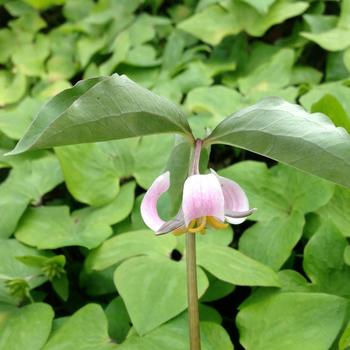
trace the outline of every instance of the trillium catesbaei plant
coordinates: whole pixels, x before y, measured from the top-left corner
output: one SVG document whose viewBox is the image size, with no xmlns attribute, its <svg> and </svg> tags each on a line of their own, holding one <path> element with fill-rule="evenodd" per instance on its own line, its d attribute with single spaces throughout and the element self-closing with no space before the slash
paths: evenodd
<svg viewBox="0 0 350 350">
<path fill-rule="evenodd" d="M 170 188 L 170 175 L 174 172 L 170 163 L 170 172 L 165 172 L 156 179 L 145 195 L 141 207 L 141 212 L 145 223 L 157 234 L 172 232 L 176 234 L 186 233 L 186 251 L 190 350 L 199 350 L 201 346 L 199 329 L 196 252 L 195 243 L 196 233 L 204 233 L 207 225 L 220 229 L 225 227 L 227 223 L 238 224 L 244 221 L 256 209 L 250 209 L 246 194 L 238 184 L 216 174 L 212 169 L 210 174 L 199 174 L 199 159 L 203 148 L 209 149 L 212 144 L 225 144 L 246 149 L 350 188 L 350 137 L 342 128 L 338 128 L 324 115 L 307 113 L 301 107 L 278 98 L 267 98 L 227 117 L 202 141 L 195 138 L 185 115 L 180 107 L 140 86 L 126 77 L 115 74 L 110 77 L 93 78 L 82 81 L 54 97 L 43 107 L 13 151 L 8 155 L 16 155 L 26 151 L 72 144 L 103 141 L 156 134 L 173 133 L 180 134 L 185 145 L 191 144 L 192 161 L 182 151 L 177 154 L 178 160 L 176 172 L 181 173 L 181 180 L 182 204 L 175 218 L 167 222 L 161 219 L 157 210 L 157 202 L 161 195 Z"/>
</svg>

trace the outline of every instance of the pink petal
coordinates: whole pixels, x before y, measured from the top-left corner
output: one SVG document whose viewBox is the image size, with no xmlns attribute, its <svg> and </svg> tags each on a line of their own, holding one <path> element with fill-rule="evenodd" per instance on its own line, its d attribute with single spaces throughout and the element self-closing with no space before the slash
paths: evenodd
<svg viewBox="0 0 350 350">
<path fill-rule="evenodd" d="M 166 222 L 159 217 L 157 207 L 157 203 L 161 195 L 169 189 L 170 183 L 170 175 L 169 170 L 155 179 L 151 186 L 146 193 L 142 201 L 141 206 L 141 215 L 145 223 L 148 227 L 154 231 L 158 231 L 160 227 L 162 227 Z"/>
<path fill-rule="evenodd" d="M 249 204 L 248 199 L 245 193 L 241 187 L 235 182 L 224 177 L 218 175 L 215 171 L 211 169 L 212 174 L 215 174 L 221 185 L 224 197 L 225 205 L 225 218 L 229 223 L 234 224 L 239 224 L 245 221 L 248 215 L 252 214 L 252 211 L 249 210 Z M 237 218 L 240 212 L 242 212 L 243 218 Z M 229 214 L 232 213 L 232 216 Z"/>
<path fill-rule="evenodd" d="M 219 182 L 216 176 L 212 174 L 208 175 L 193 175 L 186 179 L 184 186 L 182 207 L 186 226 L 193 220 L 205 216 L 213 216 L 224 222 L 224 196 Z"/>
</svg>

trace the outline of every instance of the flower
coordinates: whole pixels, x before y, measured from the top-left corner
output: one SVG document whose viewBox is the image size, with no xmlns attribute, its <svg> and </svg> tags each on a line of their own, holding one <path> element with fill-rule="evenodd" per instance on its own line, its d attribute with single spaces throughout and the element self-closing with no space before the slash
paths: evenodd
<svg viewBox="0 0 350 350">
<path fill-rule="evenodd" d="M 160 218 L 157 209 L 157 203 L 161 195 L 169 189 L 170 183 L 170 173 L 167 172 L 159 176 L 153 183 L 146 193 L 141 204 L 141 214 L 145 224 L 157 234 L 162 234 L 174 231 L 174 234 L 179 234 L 187 232 L 197 233 L 196 232 L 204 233 L 207 225 L 211 226 L 218 229 L 228 227 L 225 221 L 232 224 L 239 224 L 245 221 L 246 217 L 252 214 L 256 209 L 249 209 L 249 205 L 247 197 L 242 188 L 235 182 L 219 175 L 211 169 L 211 173 L 206 175 L 196 174 L 189 176 L 184 183 L 182 204 L 179 212 L 174 219 L 166 222 Z"/>
</svg>

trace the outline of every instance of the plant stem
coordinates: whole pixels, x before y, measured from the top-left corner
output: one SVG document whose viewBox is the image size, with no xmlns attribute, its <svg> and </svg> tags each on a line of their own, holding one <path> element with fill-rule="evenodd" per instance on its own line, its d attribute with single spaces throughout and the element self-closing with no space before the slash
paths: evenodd
<svg viewBox="0 0 350 350">
<path fill-rule="evenodd" d="M 197 279 L 196 258 L 196 234 L 190 233 L 186 233 L 186 253 L 187 275 L 187 285 L 188 307 L 189 326 L 190 350 L 201 350 L 200 337 L 199 319 L 198 302 Z"/>
</svg>

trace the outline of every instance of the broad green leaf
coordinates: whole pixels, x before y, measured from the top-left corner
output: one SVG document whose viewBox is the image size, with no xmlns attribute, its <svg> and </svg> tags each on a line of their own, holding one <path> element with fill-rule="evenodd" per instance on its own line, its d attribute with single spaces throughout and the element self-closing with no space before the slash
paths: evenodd
<svg viewBox="0 0 350 350">
<path fill-rule="evenodd" d="M 305 83 L 313 85 L 320 83 L 320 82 L 322 78 L 322 73 L 316 69 L 312 68 L 312 67 L 300 65 L 299 65 L 292 67 L 292 71 L 290 83 L 293 85 L 297 85 Z"/>
<path fill-rule="evenodd" d="M 334 194 L 331 200 L 323 207 L 318 210 L 318 214 L 319 214 L 323 222 L 332 222 L 345 237 L 350 237 L 350 191 L 346 189 L 340 187 L 336 187 Z"/>
<path fill-rule="evenodd" d="M 106 307 L 105 312 L 108 322 L 108 332 L 111 337 L 118 343 L 122 343 L 125 339 L 130 329 L 130 318 L 128 314 L 124 303 L 120 296 L 118 296 L 111 301 Z"/>
<path fill-rule="evenodd" d="M 321 292 L 339 295 L 346 297 L 350 297 L 350 267 L 345 264 L 344 257 L 344 251 L 348 244 L 346 239 L 332 223 L 325 222 L 311 238 L 305 247 L 303 267 L 307 275 L 313 283 L 316 290 Z"/>
<path fill-rule="evenodd" d="M 138 336 L 135 331 L 130 335 L 124 343 L 120 345 L 120 350 L 159 350 L 170 349 L 169 346 L 171 346 L 171 350 L 183 350 L 188 348 L 188 333 L 187 314 L 184 313 L 152 331 L 142 336 Z M 200 322 L 201 344 L 201 350 L 233 350 L 233 345 L 230 340 L 229 336 L 224 329 L 224 328 L 217 324 L 212 322 Z"/>
<path fill-rule="evenodd" d="M 280 164 L 268 169 L 265 163 L 252 161 L 244 161 L 219 171 L 220 175 L 231 179 L 239 183 L 246 192 L 250 202 L 251 207 L 255 207 L 259 209 L 249 218 L 253 220 L 268 222 L 277 217 L 286 220 L 295 210 L 303 214 L 315 211 L 326 204 L 332 197 L 334 190 L 334 185 L 329 182 Z"/>
<path fill-rule="evenodd" d="M 301 35 L 310 40 L 316 43 L 323 48 L 329 51 L 338 51 L 346 49 L 350 44 L 350 26 L 349 22 L 350 18 L 350 0 L 343 0 L 341 6 L 341 12 L 337 26 L 329 30 L 312 32 L 310 33 L 306 32 L 302 32 Z"/>
<path fill-rule="evenodd" d="M 111 226 L 127 217 L 132 210 L 135 184 L 131 183 L 122 187 L 121 191 L 114 201 L 104 207 L 98 208 L 86 208 L 75 211 L 71 217 L 68 206 L 45 206 L 37 208 L 32 208 L 27 211 L 20 223 L 15 235 L 18 240 L 26 244 L 42 249 L 53 249 L 66 246 L 82 246 L 90 249 L 96 247 L 112 234 Z"/>
<path fill-rule="evenodd" d="M 21 138 L 30 124 L 33 119 L 34 115 L 38 112 L 41 105 L 39 101 L 29 97 L 24 98 L 18 105 L 9 107 L 4 109 L 0 110 L 0 129 L 3 133 L 9 137 L 17 140 Z"/>
<path fill-rule="evenodd" d="M 214 122 L 220 121 L 225 117 L 230 114 L 239 110 L 240 108 L 246 106 L 243 102 L 242 97 L 236 90 L 228 88 L 224 86 L 218 85 L 207 87 L 201 87 L 191 90 L 187 96 L 186 100 L 185 105 L 191 112 L 208 112 L 216 117 L 214 121 L 212 126 L 215 127 Z"/>
<path fill-rule="evenodd" d="M 53 310 L 48 304 L 40 303 L 35 303 L 20 308 L 16 308 L 4 304 L 0 304 L 0 349 L 3 350 L 40 350 L 44 345 L 51 331 L 51 324 L 54 314 Z"/>
<path fill-rule="evenodd" d="M 32 6 L 37 9 L 44 9 L 48 7 L 62 5 L 64 4 L 66 0 L 24 0 L 24 1 Z"/>
<path fill-rule="evenodd" d="M 260 154 L 291 166 L 350 188 L 350 180 L 348 174 L 350 170 L 350 136 L 342 128 L 337 128 L 322 114 L 310 115 L 300 107 L 277 98 L 269 98 L 232 115 L 218 125 L 207 139 L 206 144 L 220 143 L 242 148 Z"/>
<path fill-rule="evenodd" d="M 133 176 L 141 187 L 148 188 L 159 174 L 164 171 L 168 155 L 173 147 L 174 139 L 172 135 L 153 135 L 146 137 L 87 144 L 75 145 L 55 148 L 55 151 L 60 161 L 68 189 L 77 200 L 96 206 L 106 204 L 115 198 L 119 191 L 119 183 L 121 179 Z"/>
<path fill-rule="evenodd" d="M 203 245 L 198 248 L 197 252 L 198 264 L 219 279 L 236 285 L 259 286 L 279 286 L 279 281 L 276 273 L 272 269 L 232 248 L 215 245 Z"/>
<path fill-rule="evenodd" d="M 255 300 L 251 303 L 242 307 L 237 317 L 237 323 L 240 333 L 240 341 L 244 348 L 252 350 L 263 350 L 267 349 L 274 350 L 298 350 L 302 349 L 315 350 L 328 350 L 331 346 L 342 326 L 348 302 L 344 299 L 339 297 L 325 294 L 309 293 L 276 293 Z"/>
<path fill-rule="evenodd" d="M 107 78 L 100 78 L 86 80 L 77 84 L 71 89 L 66 90 L 49 101 L 41 110 L 28 131 L 11 153 L 16 154 L 32 149 L 45 148 L 62 145 L 111 140 L 159 133 L 179 133 L 191 136 L 188 124 L 180 109 L 169 101 L 152 93 L 133 82 L 124 76 L 114 75 Z M 147 117 L 147 123 L 143 120 Z"/>
<path fill-rule="evenodd" d="M 308 92 L 301 97 L 300 101 L 301 105 L 307 109 L 307 110 L 311 111 L 314 104 L 319 102 L 323 97 L 327 95 L 331 95 L 338 100 L 339 103 L 347 114 L 350 115 L 350 104 L 349 100 L 350 94 L 350 88 L 340 82 L 333 82 L 329 83 L 325 83 L 314 87 Z M 334 116 L 334 113 L 331 113 L 330 117 Z"/>
<path fill-rule="evenodd" d="M 0 302 L 4 302 L 14 304 L 19 302 L 16 297 L 10 295 L 9 290 L 5 285 L 5 281 L 9 279 L 24 279 L 31 276 L 39 276 L 31 279 L 28 282 L 30 288 L 32 289 L 45 282 L 48 278 L 38 275 L 41 275 L 40 267 L 35 267 L 26 265 L 16 258 L 18 257 L 25 256 L 43 256 L 44 254 L 32 248 L 26 246 L 13 239 L 1 240 L 0 249 Z"/>
<path fill-rule="evenodd" d="M 112 343 L 108 335 L 108 327 L 107 320 L 102 308 L 96 304 L 87 304 L 66 320 L 50 338 L 42 350 L 69 350 L 73 349 L 78 350 L 103 350 L 116 349 L 117 345 Z"/>
<path fill-rule="evenodd" d="M 218 5 L 213 5 L 207 7 L 202 11 L 187 19 L 179 24 L 179 29 L 183 30 L 212 45 L 218 45 L 225 36 L 240 33 L 241 28 L 235 14 Z"/>
<path fill-rule="evenodd" d="M 333 122 L 336 126 L 345 128 L 350 134 L 350 117 L 344 109 L 342 105 L 338 100 L 338 99 L 330 94 L 326 94 L 317 102 L 312 105 L 311 110 L 312 113 L 319 112 L 324 114 L 328 116 Z"/>
<path fill-rule="evenodd" d="M 13 46 L 14 41 L 12 32 L 7 28 L 4 28 L 0 30 L 0 34 L 1 50 L 2 48 L 0 55 L 0 63 L 5 64 L 11 55 L 15 47 Z"/>
<path fill-rule="evenodd" d="M 350 344 L 350 322 L 348 322 L 348 323 L 341 337 L 340 336 L 338 347 L 339 345 L 339 350 L 346 350 L 349 348 Z"/>
<path fill-rule="evenodd" d="M 207 290 L 200 300 L 203 302 L 209 302 L 217 300 L 222 298 L 233 292 L 235 288 L 233 284 L 222 281 L 218 279 L 209 273 L 207 273 L 207 275 L 209 282 L 209 286 Z"/>
<path fill-rule="evenodd" d="M 146 255 L 161 254 L 168 257 L 176 245 L 176 238 L 172 235 L 166 235 L 159 237 L 155 236 L 153 232 L 149 230 L 137 230 L 139 231 L 126 232 L 115 236 L 108 240 L 104 241 L 102 245 L 90 253 L 86 262 L 86 266 L 88 270 L 102 270 L 119 263 L 128 258 L 140 255 Z"/>
<path fill-rule="evenodd" d="M 4 106 L 8 104 L 14 103 L 18 101 L 22 98 L 26 91 L 27 85 L 26 77 L 21 74 L 12 75 L 9 71 L 0 70 L 0 107 Z"/>
<path fill-rule="evenodd" d="M 32 201 L 38 203 L 43 195 L 51 190 L 64 180 L 61 171 L 58 161 L 54 155 L 48 152 L 39 152 L 35 155 L 18 157 L 14 158 L 7 157 L 6 161 L 12 162 L 14 166 L 6 180 L 0 186 L 0 212 L 2 213 L 0 217 L 0 237 L 5 238 L 9 237 L 14 231 L 20 218 L 27 207 Z"/>
<path fill-rule="evenodd" d="M 294 212 L 290 217 L 276 217 L 270 221 L 257 223 L 245 231 L 239 242 L 239 250 L 246 255 L 271 267 L 272 269 L 277 270 L 284 264 L 291 254 L 293 249 L 301 237 L 303 232 L 304 220 L 303 215 L 298 212 Z"/>
<path fill-rule="evenodd" d="M 19 73 L 28 76 L 41 76 L 45 73 L 44 63 L 50 53 L 49 48 L 49 42 L 46 36 L 42 35 L 38 35 L 35 42 L 22 45 L 18 45 L 14 51 L 12 57 L 13 62 L 18 70 Z"/>
<path fill-rule="evenodd" d="M 238 84 L 240 91 L 244 94 L 250 94 L 254 95 L 254 93 L 266 91 L 283 88 L 289 84 L 291 79 L 292 68 L 294 61 L 294 52 L 290 49 L 282 49 L 271 57 L 269 61 L 261 65 L 255 70 L 251 72 L 245 77 L 238 79 Z M 228 114 L 232 114 L 232 112 Z"/>
<path fill-rule="evenodd" d="M 143 335 L 149 332 L 185 310 L 187 306 L 186 275 L 186 269 L 184 261 L 176 262 L 166 257 L 158 255 L 131 258 L 122 264 L 115 270 L 114 281 L 117 289 L 124 301 L 133 324 L 138 334 Z M 208 281 L 204 272 L 198 267 L 198 296 L 203 295 L 208 286 Z"/>
<path fill-rule="evenodd" d="M 268 10 L 270 7 L 276 0 L 241 0 L 244 2 L 250 5 L 256 9 L 259 12 L 263 14 L 265 14 L 269 11 Z"/>
</svg>

